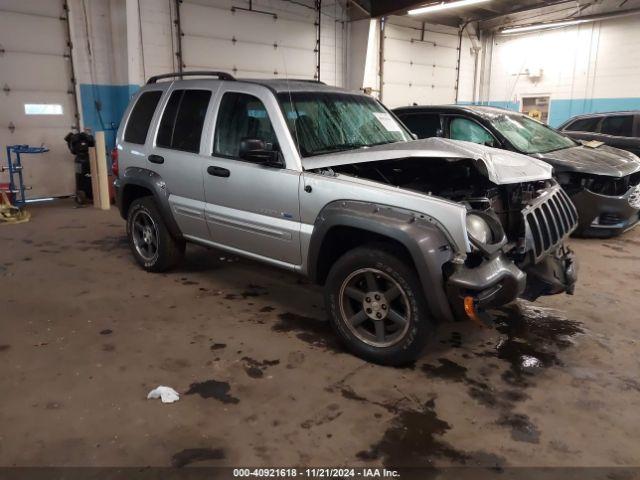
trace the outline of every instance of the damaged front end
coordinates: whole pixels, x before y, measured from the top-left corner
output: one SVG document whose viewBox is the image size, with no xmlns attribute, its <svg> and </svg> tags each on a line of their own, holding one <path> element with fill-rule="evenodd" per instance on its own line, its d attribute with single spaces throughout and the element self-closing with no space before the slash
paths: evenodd
<svg viewBox="0 0 640 480">
<path fill-rule="evenodd" d="M 346 159 L 335 156 L 314 159 L 315 171 L 324 175 L 341 175 L 382 183 L 405 190 L 452 201 L 466 208 L 466 225 L 461 234 L 467 245 L 453 242 L 452 257 L 442 265 L 443 284 L 451 309 L 456 317 L 483 321 L 483 312 L 487 309 L 507 304 L 519 297 L 533 300 L 542 295 L 573 294 L 577 273 L 574 255 L 563 243 L 577 227 L 578 219 L 576 208 L 562 188 L 551 176 L 551 167 L 543 162 L 519 155 L 463 142 L 452 144 L 431 140 L 408 142 L 392 150 L 393 145 L 345 155 Z"/>
<path fill-rule="evenodd" d="M 563 293 L 572 294 L 577 280 L 577 267 L 573 252 L 562 243 L 576 228 L 578 219 L 576 209 L 567 195 L 558 184 L 551 180 L 502 187 L 502 195 L 498 194 L 493 201 L 487 199 L 484 210 L 478 209 L 483 203 L 474 202 L 467 216 L 467 229 L 472 249 L 465 260 L 450 264 L 445 272 L 446 283 L 452 306 L 459 316 L 464 315 L 476 321 L 483 321 L 485 309 L 502 305 L 519 297 L 535 301 L 539 296 Z M 480 218 L 484 223 L 479 228 Z"/>
<path fill-rule="evenodd" d="M 579 222 L 575 233 L 580 236 L 599 237 L 609 237 L 623 232 L 635 226 L 640 219 L 640 172 L 620 177 L 613 177 L 602 175 L 563 172 L 558 174 L 558 179 L 573 201 L 579 213 Z"/>
</svg>

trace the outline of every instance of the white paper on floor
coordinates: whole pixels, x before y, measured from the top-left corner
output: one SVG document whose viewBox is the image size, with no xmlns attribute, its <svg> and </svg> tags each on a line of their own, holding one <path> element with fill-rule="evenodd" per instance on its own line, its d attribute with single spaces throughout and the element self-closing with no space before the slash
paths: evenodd
<svg viewBox="0 0 640 480">
<path fill-rule="evenodd" d="M 155 399 L 160 398 L 163 403 L 172 403 L 179 400 L 179 394 L 173 388 L 165 386 L 158 386 L 158 387 L 150 391 L 148 395 L 147 394 L 147 399 Z"/>
</svg>

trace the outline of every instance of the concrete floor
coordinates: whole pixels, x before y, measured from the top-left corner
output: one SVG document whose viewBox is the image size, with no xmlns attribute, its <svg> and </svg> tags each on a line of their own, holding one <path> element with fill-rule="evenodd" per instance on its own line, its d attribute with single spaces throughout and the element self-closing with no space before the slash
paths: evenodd
<svg viewBox="0 0 640 480">
<path fill-rule="evenodd" d="M 169 274 L 147 274 L 135 265 L 125 240 L 124 224 L 115 210 L 104 212 L 62 201 L 32 208 L 32 222 L 0 228 L 0 466 L 114 466 L 217 465 L 268 466 L 298 465 L 407 466 L 481 465 L 486 466 L 640 466 L 639 260 L 640 229 L 611 240 L 571 240 L 581 262 L 580 283 L 575 296 L 559 296 L 501 311 L 498 315 L 512 320 L 498 329 L 480 329 L 469 323 L 444 324 L 432 346 L 414 368 L 396 369 L 371 365 L 341 351 L 325 322 L 321 292 L 294 275 L 219 252 L 189 246 L 186 264 Z M 148 391 L 159 385 L 169 385 L 184 394 L 175 405 L 145 399 Z"/>
</svg>

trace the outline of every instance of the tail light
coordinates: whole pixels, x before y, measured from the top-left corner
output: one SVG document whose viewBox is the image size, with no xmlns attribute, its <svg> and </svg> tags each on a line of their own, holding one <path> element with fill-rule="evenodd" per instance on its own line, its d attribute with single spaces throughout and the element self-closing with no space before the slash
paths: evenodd
<svg viewBox="0 0 640 480">
<path fill-rule="evenodd" d="M 111 151 L 112 169 L 113 175 L 117 177 L 119 176 L 118 152 L 117 148 L 116 147 Z"/>
</svg>

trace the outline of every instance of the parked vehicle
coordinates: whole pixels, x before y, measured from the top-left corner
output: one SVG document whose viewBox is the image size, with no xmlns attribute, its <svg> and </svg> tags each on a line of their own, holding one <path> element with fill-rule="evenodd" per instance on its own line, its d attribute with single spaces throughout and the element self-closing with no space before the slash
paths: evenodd
<svg viewBox="0 0 640 480">
<path fill-rule="evenodd" d="M 624 111 L 583 115 L 575 116 L 563 123 L 559 128 L 564 134 L 576 140 L 598 141 L 614 147 L 628 151 L 640 156 L 640 111 Z"/>
<path fill-rule="evenodd" d="M 576 277 L 575 257 L 562 243 L 576 226 L 577 214 L 570 200 L 551 176 L 551 166 L 518 154 L 445 139 L 413 140 L 408 130 L 382 105 L 370 97 L 313 82 L 274 80 L 236 80 L 227 74 L 210 72 L 211 79 L 164 81 L 176 75 L 153 77 L 133 98 L 117 134 L 118 159 L 117 200 L 135 260 L 147 271 L 161 272 L 178 263 L 188 242 L 219 248 L 305 275 L 325 286 L 327 310 L 336 333 L 352 352 L 370 361 L 393 365 L 414 361 L 437 323 L 459 317 L 482 321 L 485 308 L 507 304 L 521 295 L 530 299 L 563 292 L 572 293 Z"/>
<path fill-rule="evenodd" d="M 575 233 L 580 236 L 607 237 L 621 233 L 637 224 L 640 210 L 640 160 L 634 154 L 599 143 L 578 142 L 537 121 L 519 113 L 492 107 L 454 105 L 450 106 L 418 106 L 398 108 L 393 112 L 420 138 L 438 136 L 477 143 L 526 154 L 553 165 L 555 178 L 570 196 L 579 213 L 579 222 Z"/>
</svg>

